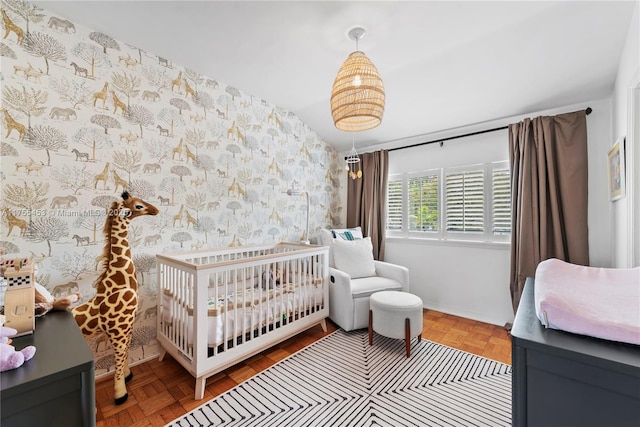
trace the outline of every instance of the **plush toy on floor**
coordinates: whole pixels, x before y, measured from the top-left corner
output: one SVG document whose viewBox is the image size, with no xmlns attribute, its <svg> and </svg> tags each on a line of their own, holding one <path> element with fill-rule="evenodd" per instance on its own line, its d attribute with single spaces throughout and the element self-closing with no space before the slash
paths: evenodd
<svg viewBox="0 0 640 427">
<path fill-rule="evenodd" d="M 17 352 L 14 347 L 10 343 L 9 337 L 17 334 L 17 330 L 4 326 L 4 315 L 0 315 L 0 372 L 2 372 L 18 368 L 33 357 L 36 351 L 35 346 L 28 346 Z"/>
<path fill-rule="evenodd" d="M 106 218 L 104 232 L 106 241 L 103 252 L 106 268 L 96 282 L 96 294 L 86 302 L 71 309 L 74 317 L 84 336 L 88 339 L 99 334 L 106 334 L 114 351 L 115 363 L 114 388 L 115 405 L 120 405 L 128 399 L 126 383 L 134 376 L 129 368 L 129 348 L 133 331 L 133 325 L 138 304 L 136 271 L 128 239 L 128 226 L 133 219 L 145 215 L 157 215 L 159 211 L 156 207 L 138 198 L 132 196 L 125 191 L 120 202 L 113 202 Z"/>
</svg>

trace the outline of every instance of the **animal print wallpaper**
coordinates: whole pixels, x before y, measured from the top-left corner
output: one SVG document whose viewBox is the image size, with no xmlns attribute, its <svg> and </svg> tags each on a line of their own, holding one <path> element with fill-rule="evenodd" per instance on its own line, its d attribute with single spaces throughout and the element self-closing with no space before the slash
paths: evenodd
<svg viewBox="0 0 640 427">
<path fill-rule="evenodd" d="M 2 96 L 1 115 L 1 245 L 8 257 L 30 257 L 37 266 L 36 279 L 57 298 L 78 290 L 85 301 L 94 295 L 94 282 L 99 274 L 106 208 L 125 190 L 155 205 L 161 211 L 157 216 L 140 218 L 131 223 L 128 234 L 138 275 L 140 303 L 130 353 L 132 364 L 159 354 L 156 338 L 156 253 L 282 241 L 298 241 L 303 237 L 306 218 L 306 198 L 286 195 L 286 190 L 293 185 L 310 193 L 310 236 L 316 236 L 321 227 L 341 225 L 343 201 L 339 199 L 346 177 L 338 153 L 292 113 L 232 87 L 104 34 L 93 31 L 22 0 L 2 0 L 2 39 L 0 43 Z M 105 340 L 92 342 L 98 376 L 115 369 L 112 352 Z"/>
</svg>

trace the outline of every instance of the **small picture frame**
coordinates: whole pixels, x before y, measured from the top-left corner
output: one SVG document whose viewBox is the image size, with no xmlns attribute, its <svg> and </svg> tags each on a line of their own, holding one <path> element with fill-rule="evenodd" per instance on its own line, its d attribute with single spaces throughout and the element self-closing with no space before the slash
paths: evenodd
<svg viewBox="0 0 640 427">
<path fill-rule="evenodd" d="M 619 200 L 625 196 L 625 154 L 624 150 L 625 142 L 625 137 L 619 138 L 608 152 L 608 179 L 610 200 L 613 201 Z"/>
</svg>

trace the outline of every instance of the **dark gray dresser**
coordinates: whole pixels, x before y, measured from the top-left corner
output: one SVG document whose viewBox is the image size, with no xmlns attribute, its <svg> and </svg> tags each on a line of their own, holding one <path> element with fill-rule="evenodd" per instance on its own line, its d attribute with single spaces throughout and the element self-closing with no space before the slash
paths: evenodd
<svg viewBox="0 0 640 427">
<path fill-rule="evenodd" d="M 528 278 L 512 329 L 512 364 L 513 368 L 512 399 L 512 426 L 547 427 L 559 426 L 568 427 L 640 426 L 640 346 L 615 342 L 544 328 L 536 316 L 534 302 L 534 279 Z"/>
<path fill-rule="evenodd" d="M 0 426 L 5 427 L 76 427 L 95 427 L 95 392 L 93 355 L 70 311 L 51 312 L 36 320 L 35 334 L 15 338 L 13 343 L 18 350 L 28 345 L 36 345 L 35 357 L 19 368 L 0 373 Z"/>
</svg>

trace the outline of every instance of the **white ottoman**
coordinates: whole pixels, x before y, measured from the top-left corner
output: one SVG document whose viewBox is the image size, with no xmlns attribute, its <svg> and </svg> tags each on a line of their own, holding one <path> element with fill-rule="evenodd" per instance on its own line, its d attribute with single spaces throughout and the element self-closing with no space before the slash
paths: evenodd
<svg viewBox="0 0 640 427">
<path fill-rule="evenodd" d="M 410 343 L 411 337 L 417 336 L 420 341 L 423 327 L 423 304 L 421 298 L 417 296 L 406 292 L 396 291 L 383 291 L 374 293 L 370 297 L 369 326 L 369 344 L 373 345 L 373 331 L 386 337 L 405 340 L 406 356 L 410 357 Z"/>
</svg>

